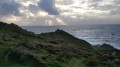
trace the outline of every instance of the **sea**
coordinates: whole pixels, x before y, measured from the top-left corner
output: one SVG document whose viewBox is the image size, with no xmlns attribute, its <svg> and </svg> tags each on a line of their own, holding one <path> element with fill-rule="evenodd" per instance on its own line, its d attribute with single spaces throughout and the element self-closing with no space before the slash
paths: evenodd
<svg viewBox="0 0 120 67">
<path fill-rule="evenodd" d="M 86 40 L 88 42 L 92 45 L 100 45 L 105 44 L 103 43 L 109 44 L 118 49 L 120 49 L 120 24 L 96 24 L 92 25 L 74 25 L 58 26 L 22 26 L 22 28 L 35 33 L 38 34 L 50 32 L 53 32 L 57 30 L 58 29 L 63 30 L 76 37 L 80 39 Z"/>
</svg>

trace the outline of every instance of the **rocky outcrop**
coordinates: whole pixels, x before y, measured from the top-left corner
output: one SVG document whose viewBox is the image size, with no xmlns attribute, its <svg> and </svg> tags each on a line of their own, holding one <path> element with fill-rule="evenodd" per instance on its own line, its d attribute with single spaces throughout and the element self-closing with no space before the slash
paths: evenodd
<svg viewBox="0 0 120 67">
<path fill-rule="evenodd" d="M 8 61 L 8 59 L 9 55 L 13 52 L 10 51 L 7 51 L 4 56 L 4 61 Z"/>
</svg>

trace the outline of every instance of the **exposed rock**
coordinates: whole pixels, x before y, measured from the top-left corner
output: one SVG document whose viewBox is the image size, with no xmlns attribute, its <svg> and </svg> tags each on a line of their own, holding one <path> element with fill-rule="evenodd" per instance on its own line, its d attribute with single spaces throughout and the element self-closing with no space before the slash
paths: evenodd
<svg viewBox="0 0 120 67">
<path fill-rule="evenodd" d="M 18 46 L 23 46 L 30 49 L 36 49 L 36 45 L 34 44 L 27 43 L 23 43 Z"/>
<path fill-rule="evenodd" d="M 11 36 L 16 39 L 20 39 L 20 36 L 16 35 L 13 35 L 15 36 Z"/>
<path fill-rule="evenodd" d="M 4 56 L 4 61 L 8 61 L 8 57 L 12 52 L 11 51 L 7 51 Z"/>
<path fill-rule="evenodd" d="M 58 42 L 53 41 L 49 41 L 51 42 L 49 43 L 58 44 Z"/>
</svg>

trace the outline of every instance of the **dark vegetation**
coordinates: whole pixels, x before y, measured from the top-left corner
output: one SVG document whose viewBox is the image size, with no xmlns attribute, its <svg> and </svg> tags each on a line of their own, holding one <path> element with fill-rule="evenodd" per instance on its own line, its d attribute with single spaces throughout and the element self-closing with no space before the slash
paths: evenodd
<svg viewBox="0 0 120 67">
<path fill-rule="evenodd" d="M 107 44 L 104 44 L 100 46 L 92 46 L 87 42 L 83 40 L 79 39 L 78 39 L 64 31 L 60 30 L 57 30 L 54 32 L 39 34 L 38 35 L 27 31 L 14 24 L 8 24 L 1 22 L 0 23 L 0 67 L 111 67 L 119 67 L 120 65 L 120 51 Z"/>
</svg>

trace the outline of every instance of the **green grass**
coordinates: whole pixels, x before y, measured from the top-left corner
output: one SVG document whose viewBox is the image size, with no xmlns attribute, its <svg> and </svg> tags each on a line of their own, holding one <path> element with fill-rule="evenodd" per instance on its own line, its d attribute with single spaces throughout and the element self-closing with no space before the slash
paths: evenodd
<svg viewBox="0 0 120 67">
<path fill-rule="evenodd" d="M 65 63 L 62 62 L 60 63 L 61 67 L 86 67 L 86 65 L 85 65 L 81 62 L 85 59 L 83 58 L 79 59 L 73 58 L 70 60 L 69 60 Z"/>
<path fill-rule="evenodd" d="M 64 40 L 70 43 L 72 43 L 76 45 L 79 45 L 83 47 L 88 47 L 86 48 L 92 49 L 92 46 L 87 42 L 83 40 L 77 38 L 69 34 L 64 31 L 60 30 L 58 30 L 54 33 L 56 34 L 63 38 Z"/>
<path fill-rule="evenodd" d="M 66 62 L 67 63 L 60 62 L 60 66 L 63 67 L 106 67 L 106 65 L 102 65 L 100 64 L 93 66 L 86 65 L 82 62 L 86 59 L 84 58 L 79 59 L 75 58 L 72 58 L 72 59 Z M 120 67 L 120 65 L 113 64 L 113 65 L 110 66 L 112 67 Z"/>
<path fill-rule="evenodd" d="M 13 24 L 1 24 L 1 21 L 0 24 L 0 67 L 105 67 L 105 65 L 101 65 L 99 62 L 97 66 L 89 66 L 82 62 L 90 58 L 95 58 L 100 55 L 95 53 L 95 51 L 89 43 L 83 40 L 76 38 L 73 36 L 64 31 L 60 30 L 55 31 L 55 32 L 39 34 L 39 35 L 32 33 L 22 29 L 18 26 Z M 13 51 L 11 52 L 13 53 L 8 56 L 8 62 L 4 61 L 4 54 L 9 50 Z M 119 65 L 114 65 L 114 67 L 119 67 Z M 56 43 L 51 43 L 51 41 L 55 42 Z"/>
</svg>

